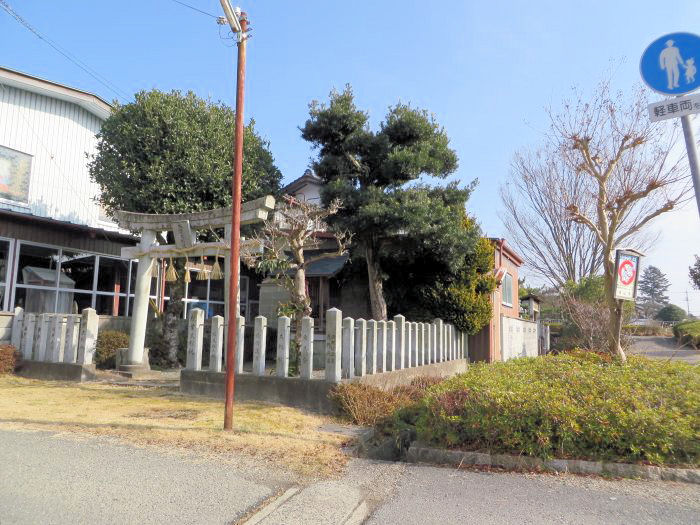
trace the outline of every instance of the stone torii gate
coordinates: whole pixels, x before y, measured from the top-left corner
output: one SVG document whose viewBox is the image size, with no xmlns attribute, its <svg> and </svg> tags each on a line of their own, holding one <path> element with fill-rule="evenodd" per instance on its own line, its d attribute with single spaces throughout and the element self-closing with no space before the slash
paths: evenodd
<svg viewBox="0 0 700 525">
<path fill-rule="evenodd" d="M 225 261 L 225 314 L 227 320 L 230 306 L 228 302 L 230 273 L 230 246 L 231 208 L 218 208 L 220 209 L 180 214 L 149 214 L 115 210 L 114 216 L 121 228 L 141 232 L 141 240 L 138 246 L 121 248 L 121 257 L 138 260 L 128 354 L 120 369 L 127 372 L 142 370 L 152 268 L 155 257 L 169 258 L 184 257 L 193 258 L 209 256 L 222 256 Z M 241 225 L 262 222 L 268 218 L 268 214 L 274 210 L 275 200 L 271 195 L 241 204 Z M 196 241 L 196 231 L 215 228 L 225 228 L 225 241 L 200 243 Z M 172 231 L 175 239 L 175 245 L 158 245 L 156 233 Z M 241 241 L 241 249 L 257 249 L 257 244 L 252 241 Z"/>
</svg>

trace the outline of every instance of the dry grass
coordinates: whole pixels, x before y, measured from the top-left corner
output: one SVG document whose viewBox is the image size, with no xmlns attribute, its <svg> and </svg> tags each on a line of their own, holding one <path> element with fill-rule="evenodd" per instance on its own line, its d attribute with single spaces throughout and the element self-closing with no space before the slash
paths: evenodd
<svg viewBox="0 0 700 525">
<path fill-rule="evenodd" d="M 329 422 L 328 418 L 308 414 L 292 408 L 255 403 L 236 403 L 234 410 L 234 432 L 223 432 L 223 403 L 184 396 L 174 391 L 161 388 L 142 388 L 90 383 L 84 384 L 36 381 L 12 376 L 0 377 L 0 423 L 25 428 L 45 429 L 114 437 L 138 445 L 152 445 L 173 449 L 188 449 L 201 454 L 223 456 L 234 452 L 247 454 L 291 469 L 303 475 L 322 476 L 333 474 L 345 465 L 346 459 L 340 448 L 348 438 L 318 430 L 319 426 Z"/>
</svg>

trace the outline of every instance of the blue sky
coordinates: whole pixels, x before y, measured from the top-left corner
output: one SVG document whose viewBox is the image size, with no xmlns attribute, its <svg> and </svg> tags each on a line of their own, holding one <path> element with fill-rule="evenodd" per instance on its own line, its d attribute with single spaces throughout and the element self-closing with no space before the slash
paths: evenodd
<svg viewBox="0 0 700 525">
<path fill-rule="evenodd" d="M 308 115 L 308 102 L 326 98 L 331 88 L 352 84 L 359 106 L 369 111 L 373 126 L 380 122 L 388 106 L 400 100 L 430 110 L 447 130 L 460 159 L 460 169 L 450 180 L 481 181 L 468 206 L 488 235 L 504 235 L 499 215 L 498 188 L 508 174 L 513 152 L 538 143 L 546 126 L 545 106 L 558 104 L 575 84 L 586 90 L 612 70 L 616 87 L 628 91 L 639 81 L 638 62 L 643 49 L 664 32 L 694 31 L 700 23 L 700 4 L 695 0 L 677 0 L 673 2 L 611 1 L 451 1 L 429 2 L 397 1 L 353 2 L 260 0 L 243 3 L 254 29 L 248 48 L 246 118 L 255 118 L 259 132 L 271 141 L 271 150 L 287 182 L 302 174 L 313 153 L 297 131 Z M 121 2 L 6 0 L 31 24 L 128 94 L 147 88 L 189 90 L 233 105 L 235 47 L 211 17 L 192 11 L 170 0 L 125 1 Z M 93 92 L 111 100 L 116 95 L 78 68 L 0 10 L 0 64 Z M 686 273 L 694 252 L 700 254 L 700 221 L 693 205 L 655 223 L 663 236 L 645 262 L 659 266 L 673 281 L 671 300 L 685 307 L 685 290 L 690 288 Z M 216 15 L 221 14 L 218 0 L 188 0 L 189 4 Z M 700 293 L 691 291 L 691 310 L 700 315 Z"/>
</svg>

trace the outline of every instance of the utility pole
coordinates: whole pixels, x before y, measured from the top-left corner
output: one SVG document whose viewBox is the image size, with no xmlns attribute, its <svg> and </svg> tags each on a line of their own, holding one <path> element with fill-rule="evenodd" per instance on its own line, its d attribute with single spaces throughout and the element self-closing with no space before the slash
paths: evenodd
<svg viewBox="0 0 700 525">
<path fill-rule="evenodd" d="M 234 171 L 232 183 L 232 206 L 230 260 L 230 278 L 228 302 L 229 306 L 228 313 L 226 347 L 226 380 L 224 430 L 232 430 L 235 379 L 234 368 L 237 342 L 237 330 L 238 308 L 236 308 L 239 289 L 240 257 L 240 230 L 242 169 L 243 153 L 244 96 L 246 53 L 246 47 L 248 24 L 246 13 L 241 12 L 239 8 L 233 9 L 229 0 L 220 0 L 228 23 L 233 33 L 238 36 L 237 73 L 234 150 L 233 158 L 234 166 Z"/>
<path fill-rule="evenodd" d="M 686 294 L 686 298 L 687 312 L 688 317 L 690 317 L 689 299 L 688 293 L 687 289 L 685 293 Z"/>
</svg>

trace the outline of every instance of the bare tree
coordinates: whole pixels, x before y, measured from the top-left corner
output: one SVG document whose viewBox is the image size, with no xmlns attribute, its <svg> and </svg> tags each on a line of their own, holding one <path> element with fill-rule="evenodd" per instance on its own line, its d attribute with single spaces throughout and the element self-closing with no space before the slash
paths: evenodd
<svg viewBox="0 0 700 525">
<path fill-rule="evenodd" d="M 332 232 L 327 229 L 326 220 L 341 208 L 341 202 L 335 199 L 326 209 L 315 204 L 285 196 L 281 205 L 276 209 L 273 217 L 265 222 L 262 229 L 253 237 L 260 245 L 261 251 L 243 254 L 246 264 L 268 273 L 289 293 L 290 299 L 288 305 L 292 311 L 295 330 L 294 344 L 297 352 L 301 343 L 301 326 L 302 318 L 311 314 L 311 304 L 306 285 L 306 271 L 310 264 L 317 261 L 346 254 L 350 236 L 343 232 Z M 335 241 L 335 250 L 318 252 L 329 236 Z M 326 232 L 324 238 L 318 235 Z M 315 252 L 310 257 L 308 252 Z"/>
<path fill-rule="evenodd" d="M 557 150 L 551 147 L 546 147 L 534 152 L 520 152 L 515 155 L 509 180 L 500 190 L 504 210 L 501 216 L 509 235 L 509 239 L 523 257 L 528 268 L 557 288 L 561 288 L 568 281 L 578 282 L 583 278 L 598 274 L 602 266 L 602 251 L 593 233 L 583 225 L 573 224 L 568 220 L 569 214 L 561 195 L 569 195 L 574 202 L 585 198 L 587 190 L 585 180 L 570 170 Z"/>
<path fill-rule="evenodd" d="M 628 246 L 636 235 L 656 217 L 672 210 L 686 197 L 689 187 L 684 161 L 679 155 L 671 155 L 677 132 L 677 125 L 651 124 L 646 110 L 647 100 L 643 90 L 638 87 L 630 101 L 620 93 L 612 94 L 608 82 L 602 82 L 589 101 L 579 95 L 573 103 L 566 102 L 561 112 L 555 114 L 550 112 L 552 126 L 547 140 L 560 153 L 562 162 L 570 173 L 581 179 L 582 191 L 576 194 L 562 193 L 560 197 L 569 214 L 568 219 L 577 225 L 583 225 L 594 235 L 601 253 L 605 283 L 605 297 L 609 312 L 607 330 L 609 351 L 623 362 L 627 359 L 620 343 L 623 314 L 623 302 L 614 298 L 615 266 L 615 249 Z"/>
</svg>

